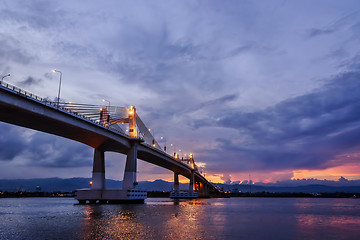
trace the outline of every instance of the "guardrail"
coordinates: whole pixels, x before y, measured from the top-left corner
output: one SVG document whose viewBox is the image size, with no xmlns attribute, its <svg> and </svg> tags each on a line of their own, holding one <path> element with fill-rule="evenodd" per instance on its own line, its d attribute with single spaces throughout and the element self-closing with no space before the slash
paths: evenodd
<svg viewBox="0 0 360 240">
<path fill-rule="evenodd" d="M 4 87 L 14 91 L 20 94 L 36 99 L 40 101 L 44 101 L 44 99 L 36 95 L 26 91 L 17 87 L 7 83 L 3 81 L 1 81 L 0 84 L 1 86 L 5 86 Z"/>
<path fill-rule="evenodd" d="M 1 86 L 11 91 L 20 95 L 37 101 L 45 105 L 50 106 L 65 113 L 70 114 L 73 116 L 92 122 L 94 124 L 98 125 L 118 134 L 129 137 L 124 133 L 116 130 L 110 127 L 106 126 L 104 126 L 98 122 L 97 122 L 93 119 L 90 118 L 71 110 L 64 107 L 62 107 L 55 102 L 50 101 L 46 98 L 43 98 L 22 89 L 13 85 L 7 83 L 3 81 L 0 81 L 0 86 Z"/>
</svg>

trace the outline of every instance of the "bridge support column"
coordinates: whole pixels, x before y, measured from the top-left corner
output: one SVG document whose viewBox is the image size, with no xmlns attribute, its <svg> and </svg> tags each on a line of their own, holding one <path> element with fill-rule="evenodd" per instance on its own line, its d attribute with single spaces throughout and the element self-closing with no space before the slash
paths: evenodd
<svg viewBox="0 0 360 240">
<path fill-rule="evenodd" d="M 192 171 L 191 173 L 189 187 L 189 192 L 192 193 L 193 193 L 194 189 L 194 172 Z"/>
<path fill-rule="evenodd" d="M 175 192 L 179 192 L 180 188 L 179 187 L 179 174 L 174 172 L 174 190 Z"/>
<path fill-rule="evenodd" d="M 137 184 L 136 181 L 137 161 L 137 147 L 138 143 L 137 142 L 133 142 L 131 147 L 127 155 L 127 157 L 124 175 L 122 189 L 125 190 L 133 189 L 135 188 Z"/>
<path fill-rule="evenodd" d="M 105 166 L 104 155 L 104 151 L 98 150 L 100 149 L 95 149 L 94 154 L 93 168 L 92 177 L 92 182 L 91 189 L 95 190 L 104 189 L 105 187 Z"/>
</svg>

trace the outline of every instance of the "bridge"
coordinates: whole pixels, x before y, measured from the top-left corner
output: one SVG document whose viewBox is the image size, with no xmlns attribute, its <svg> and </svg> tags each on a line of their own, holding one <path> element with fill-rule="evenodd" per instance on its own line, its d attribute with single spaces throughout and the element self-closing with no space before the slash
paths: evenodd
<svg viewBox="0 0 360 240">
<path fill-rule="evenodd" d="M 78 190 L 76 197 L 80 203 L 91 202 L 142 201 L 146 198 L 146 192 L 138 189 L 136 180 L 137 164 L 137 158 L 167 169 L 174 173 L 174 192 L 179 193 L 179 174 L 189 179 L 189 193 L 197 193 L 199 197 L 209 197 L 210 193 L 218 193 L 217 189 L 200 174 L 192 155 L 185 159 L 180 159 L 178 154 L 170 155 L 166 152 L 166 149 L 162 149 L 138 115 L 134 106 L 126 107 L 82 104 L 67 102 L 53 102 L 1 81 L 0 86 L 0 121 L 48 133 L 77 141 L 94 148 L 93 167 L 91 188 Z M 107 151 L 127 154 L 122 189 L 106 189 L 105 182 L 105 158 L 103 154 Z"/>
</svg>

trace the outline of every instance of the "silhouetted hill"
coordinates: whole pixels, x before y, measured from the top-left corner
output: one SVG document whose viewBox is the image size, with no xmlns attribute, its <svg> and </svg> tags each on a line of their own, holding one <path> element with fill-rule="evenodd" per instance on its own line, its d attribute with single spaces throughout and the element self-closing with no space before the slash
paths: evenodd
<svg viewBox="0 0 360 240">
<path fill-rule="evenodd" d="M 89 182 L 92 180 L 89 178 L 72 178 L 68 179 L 54 178 L 41 178 L 37 179 L 28 179 L 0 180 L 0 191 L 16 192 L 19 191 L 29 191 L 36 192 L 34 191 L 51 192 L 57 191 L 62 192 L 71 192 L 77 189 L 88 188 L 90 187 Z M 173 183 L 161 180 L 156 180 L 152 182 L 150 181 L 145 181 L 139 182 L 139 188 L 149 191 L 170 191 L 173 187 Z M 106 188 L 121 188 L 123 182 L 121 181 L 106 179 Z M 187 184 L 181 184 L 180 188 L 186 190 Z"/>
<path fill-rule="evenodd" d="M 88 188 L 90 187 L 89 183 L 92 179 L 88 178 L 72 178 L 68 179 L 54 178 L 40 178 L 38 179 L 30 179 L 0 180 L 0 191 L 16 192 L 19 191 L 29 191 L 33 192 L 37 191 L 46 192 L 52 192 L 56 191 L 63 192 L 71 192 L 77 189 Z M 254 184 L 249 185 L 245 184 L 214 184 L 220 189 L 221 187 L 224 191 L 239 192 L 250 192 L 255 193 L 257 192 L 282 193 L 286 192 L 291 193 L 322 193 L 326 192 L 330 193 L 337 192 L 356 193 L 360 193 L 360 186 L 329 186 L 317 184 L 313 184 L 300 186 L 266 186 Z M 139 188 L 149 191 L 171 191 L 173 188 L 173 183 L 162 180 L 156 180 L 154 181 L 145 181 L 139 182 Z M 123 182 L 121 181 L 106 179 L 106 188 L 121 188 Z M 188 184 L 180 184 L 180 189 L 188 189 Z"/>
<path fill-rule="evenodd" d="M 214 184 L 219 187 L 217 188 L 221 188 L 225 191 L 238 192 L 250 192 L 257 193 L 255 192 L 286 193 L 284 192 L 291 193 L 326 193 L 324 192 L 331 193 L 337 192 L 356 193 L 360 193 L 360 186 L 330 186 L 314 184 L 301 186 L 289 186 L 285 187 L 281 186 L 264 186 L 260 185 L 230 184 L 232 185 L 224 184 Z"/>
</svg>

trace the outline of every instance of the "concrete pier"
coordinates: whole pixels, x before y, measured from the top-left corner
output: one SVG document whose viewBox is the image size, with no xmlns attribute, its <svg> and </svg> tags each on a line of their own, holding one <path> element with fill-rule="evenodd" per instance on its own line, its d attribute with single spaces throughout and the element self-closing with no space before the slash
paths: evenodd
<svg viewBox="0 0 360 240">
<path fill-rule="evenodd" d="M 191 172 L 189 187 L 189 192 L 192 193 L 194 192 L 194 171 Z"/>
<path fill-rule="evenodd" d="M 174 190 L 175 192 L 179 192 L 180 188 L 179 187 L 179 174 L 174 172 Z"/>
<path fill-rule="evenodd" d="M 98 149 L 95 149 L 94 152 L 93 166 L 92 179 L 91 189 L 96 190 L 100 190 L 105 189 L 105 169 L 104 152 Z"/>
<path fill-rule="evenodd" d="M 95 148 L 94 154 L 93 169 L 92 182 L 91 189 L 83 189 L 77 190 L 75 194 L 75 198 L 79 201 L 80 204 L 84 204 L 88 203 L 93 204 L 98 203 L 102 204 L 109 203 L 143 203 L 147 196 L 147 192 L 139 189 L 135 189 L 137 184 L 136 182 L 137 160 L 137 142 L 133 142 L 127 156 L 122 189 L 105 189 L 105 164 L 104 151 Z"/>
<path fill-rule="evenodd" d="M 135 188 L 137 184 L 136 180 L 137 162 L 137 142 L 133 142 L 131 147 L 127 155 L 126 163 L 123 181 L 122 189 L 125 190 L 133 189 Z"/>
</svg>

